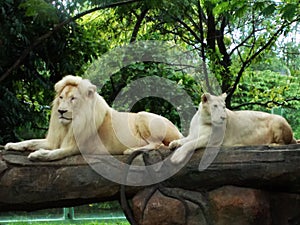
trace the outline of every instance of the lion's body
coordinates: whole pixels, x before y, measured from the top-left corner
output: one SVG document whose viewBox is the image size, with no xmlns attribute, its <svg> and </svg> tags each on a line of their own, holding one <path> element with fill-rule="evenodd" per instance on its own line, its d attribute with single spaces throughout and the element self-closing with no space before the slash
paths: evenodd
<svg viewBox="0 0 300 225">
<path fill-rule="evenodd" d="M 296 140 L 294 139 L 292 130 L 289 124 L 283 117 L 263 112 L 253 111 L 232 111 L 225 108 L 225 101 L 226 95 L 219 96 L 215 96 L 208 94 L 204 94 L 198 110 L 191 121 L 189 134 L 187 137 L 171 142 L 170 148 L 175 148 L 179 147 L 174 153 L 171 159 L 172 162 L 179 163 L 185 159 L 187 154 L 198 148 L 218 146 L 237 146 L 256 145 L 277 144 L 281 145 L 288 144 L 295 144 Z"/>
<path fill-rule="evenodd" d="M 57 94 L 53 102 L 49 127 L 46 139 L 37 139 L 29 140 L 17 143 L 9 143 L 4 147 L 7 149 L 36 151 L 29 155 L 29 158 L 35 160 L 49 161 L 59 159 L 82 152 L 86 153 L 109 154 L 128 154 L 138 149 L 153 149 L 158 148 L 162 144 L 166 146 L 172 141 L 181 138 L 182 136 L 178 129 L 170 121 L 163 117 L 151 113 L 143 112 L 135 113 L 119 112 L 111 108 L 100 95 L 97 94 L 96 87 L 87 80 L 69 75 L 65 77 L 55 85 L 55 90 Z"/>
</svg>

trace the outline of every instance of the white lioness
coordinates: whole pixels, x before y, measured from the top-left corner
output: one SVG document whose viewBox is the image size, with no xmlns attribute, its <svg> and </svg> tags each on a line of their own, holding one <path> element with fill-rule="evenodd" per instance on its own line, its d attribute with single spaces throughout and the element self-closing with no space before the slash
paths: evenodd
<svg viewBox="0 0 300 225">
<path fill-rule="evenodd" d="M 293 144 L 297 141 L 294 139 L 292 130 L 288 122 L 283 117 L 262 112 L 254 111 L 232 111 L 225 108 L 226 93 L 220 96 L 214 96 L 207 93 L 202 95 L 201 103 L 198 110 L 192 119 L 190 125 L 189 135 L 181 139 L 172 141 L 169 146 L 172 149 L 179 148 L 172 154 L 171 161 L 174 163 L 180 163 L 186 158 L 187 154 L 198 148 L 202 148 L 207 146 L 220 145 L 224 146 L 251 145 L 278 144 Z M 210 140 L 211 136 L 214 132 L 218 134 L 213 137 L 219 140 Z"/>
<path fill-rule="evenodd" d="M 181 138 L 182 136 L 178 129 L 170 121 L 163 117 L 155 114 L 145 112 L 135 113 L 118 112 L 111 108 L 105 101 L 96 91 L 96 87 L 88 80 L 70 75 L 68 75 L 55 85 L 56 96 L 53 103 L 48 133 L 45 139 L 38 139 L 28 140 L 16 143 L 9 143 L 5 145 L 5 149 L 20 150 L 27 150 L 36 151 L 29 154 L 29 159 L 33 160 L 50 161 L 81 153 L 79 151 L 102 154 L 128 154 L 137 149 L 154 149 L 162 145 L 168 146 L 171 141 Z"/>
</svg>

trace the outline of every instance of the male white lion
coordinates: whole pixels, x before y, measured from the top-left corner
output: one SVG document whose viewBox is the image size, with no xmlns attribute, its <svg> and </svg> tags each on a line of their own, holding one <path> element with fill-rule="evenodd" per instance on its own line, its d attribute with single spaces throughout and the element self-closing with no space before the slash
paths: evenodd
<svg viewBox="0 0 300 225">
<path fill-rule="evenodd" d="M 30 150 L 35 152 L 30 153 L 28 158 L 32 160 L 50 161 L 56 160 L 83 152 L 105 154 L 128 154 L 138 149 L 153 149 L 158 148 L 162 144 L 166 146 L 173 140 L 181 138 L 182 136 L 178 129 L 170 121 L 163 117 L 155 114 L 144 112 L 134 113 L 118 112 L 110 107 L 105 101 L 96 91 L 96 87 L 90 81 L 77 76 L 67 75 L 55 85 L 56 96 L 53 103 L 48 133 L 45 139 L 38 139 L 28 140 L 16 143 L 9 143 L 5 145 L 5 149 L 20 150 Z"/>
<path fill-rule="evenodd" d="M 292 130 L 289 124 L 283 117 L 263 112 L 253 111 L 232 111 L 226 108 L 225 105 L 226 94 L 219 96 L 214 96 L 206 93 L 201 96 L 201 102 L 198 110 L 192 119 L 190 124 L 190 128 L 188 136 L 181 139 L 172 141 L 169 146 L 172 149 L 179 148 L 172 154 L 171 161 L 174 163 L 180 163 L 186 158 L 187 154 L 198 148 L 202 148 L 211 145 L 210 147 L 219 146 L 255 145 L 274 144 L 284 145 L 285 144 L 295 144 L 296 140 L 294 139 Z M 218 140 L 212 140 L 210 139 L 214 133 L 218 133 L 213 138 Z"/>
</svg>

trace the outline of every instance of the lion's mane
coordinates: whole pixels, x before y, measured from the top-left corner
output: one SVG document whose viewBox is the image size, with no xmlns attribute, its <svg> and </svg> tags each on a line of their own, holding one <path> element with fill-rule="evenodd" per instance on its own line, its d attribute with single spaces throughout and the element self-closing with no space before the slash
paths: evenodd
<svg viewBox="0 0 300 225">
<path fill-rule="evenodd" d="M 90 146 L 97 136 L 97 130 L 101 125 L 107 112 L 111 109 L 110 108 L 101 96 L 97 94 L 95 85 L 91 84 L 90 80 L 82 79 L 81 77 L 67 76 L 55 84 L 56 95 L 52 104 L 52 107 L 50 121 L 48 132 L 46 139 L 50 145 L 51 149 L 55 149 L 65 147 L 73 147 Z M 80 96 L 76 105 L 73 109 L 73 121 L 68 125 L 64 125 L 60 123 L 58 118 L 59 97 L 63 89 L 70 85 L 79 90 Z"/>
</svg>

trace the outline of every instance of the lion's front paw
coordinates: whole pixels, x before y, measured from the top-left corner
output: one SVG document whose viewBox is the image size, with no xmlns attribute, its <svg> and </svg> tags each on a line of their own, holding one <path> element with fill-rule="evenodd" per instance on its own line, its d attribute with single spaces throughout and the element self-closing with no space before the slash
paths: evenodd
<svg viewBox="0 0 300 225">
<path fill-rule="evenodd" d="M 13 145 L 12 144 L 14 143 L 7 143 L 4 147 L 5 151 L 6 150 L 12 149 Z"/>
<path fill-rule="evenodd" d="M 50 160 L 50 156 L 51 152 L 50 150 L 41 149 L 39 150 L 38 150 L 29 154 L 28 157 L 30 160 L 35 161 L 37 160 L 42 161 L 48 161 Z"/>
<path fill-rule="evenodd" d="M 23 151 L 25 150 L 25 146 L 22 145 L 18 143 L 7 143 L 4 147 L 5 150 L 16 150 Z"/>
<path fill-rule="evenodd" d="M 176 140 L 172 141 L 169 145 L 169 149 L 172 150 L 173 150 L 181 146 L 182 145 L 180 141 L 181 140 Z"/>
</svg>

